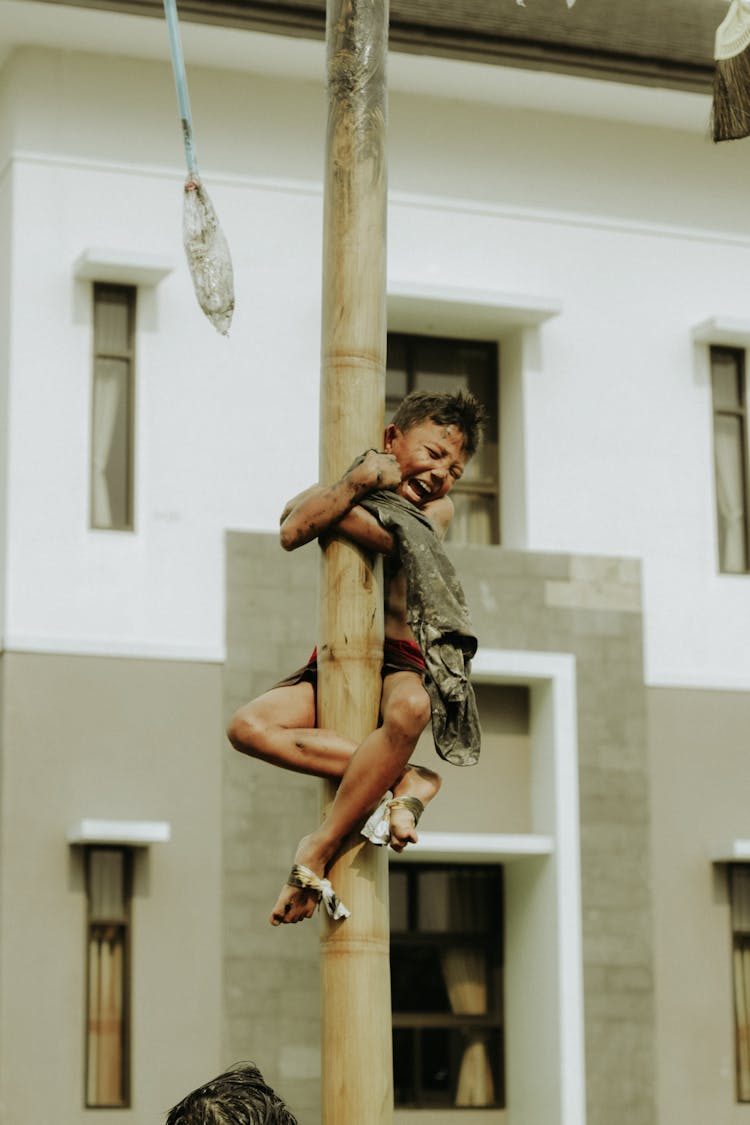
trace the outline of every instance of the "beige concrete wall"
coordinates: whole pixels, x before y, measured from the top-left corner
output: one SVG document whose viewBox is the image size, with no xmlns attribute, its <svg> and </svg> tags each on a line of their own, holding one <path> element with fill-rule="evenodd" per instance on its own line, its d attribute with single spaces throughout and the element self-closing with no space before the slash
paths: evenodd
<svg viewBox="0 0 750 1125">
<path fill-rule="evenodd" d="M 11 222 L 12 206 L 11 178 L 5 164 L 5 155 L 3 143 L 2 112 L 0 108 L 0 420 L 0 517 L 0 633 L 4 634 L 6 613 L 7 557 L 8 459 L 8 437 L 10 350 L 11 292 L 11 267 L 13 255 L 13 234 Z M 2 77 L 0 77 L 0 107 L 3 106 Z"/>
<path fill-rule="evenodd" d="M 714 845 L 735 838 L 750 838 L 750 695 L 746 693 L 658 689 L 648 691 L 648 719 L 652 800 L 658 1100 L 660 1125 L 749 1125 L 750 1105 L 736 1105 L 731 957 L 731 936 L 726 867 L 712 865 L 709 856 Z"/>
<path fill-rule="evenodd" d="M 530 784 L 529 696 L 527 689 L 502 685 L 475 685 L 482 730 L 481 768 L 456 769 L 436 758 L 430 729 L 425 730 L 412 760 L 438 770 L 442 778 L 440 796 L 431 807 L 423 822 L 424 829 L 431 832 L 525 833 L 531 831 Z"/>
<path fill-rule="evenodd" d="M 116 1111 L 121 1125 L 156 1125 L 176 1099 L 219 1069 L 221 843 L 217 828 L 220 812 L 220 670 L 218 666 L 109 658 L 5 654 L 2 664 L 2 692 L 5 704 L 2 728 L 2 919 L 0 1037 L 0 1121 L 5 1125 L 35 1125 L 56 1121 L 71 1125 L 112 1119 L 112 1111 L 84 1110 L 85 903 L 81 850 L 65 843 L 68 826 L 82 817 L 169 821 L 173 838 L 137 852 L 132 909 L 132 1109 Z"/>
</svg>

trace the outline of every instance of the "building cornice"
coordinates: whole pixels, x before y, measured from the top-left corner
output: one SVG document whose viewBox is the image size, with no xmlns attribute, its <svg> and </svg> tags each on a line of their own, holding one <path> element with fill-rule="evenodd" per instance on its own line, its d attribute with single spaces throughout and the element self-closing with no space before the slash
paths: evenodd
<svg viewBox="0 0 750 1125">
<path fill-rule="evenodd" d="M 498 0 L 493 5 L 475 4 L 470 9 L 460 0 L 433 5 L 416 4 L 413 0 L 391 0 L 390 47 L 395 51 L 598 78 L 643 85 L 706 92 L 713 79 L 712 36 L 726 8 L 722 0 L 678 5 L 683 13 L 670 36 L 665 23 L 668 3 L 654 30 L 654 20 L 637 20 L 644 1 L 632 0 L 614 20 L 609 5 L 596 6 L 607 16 L 585 14 L 585 21 L 568 12 L 562 0 L 555 0 L 555 16 L 550 18 L 550 0 L 533 0 L 539 16 L 530 5 L 519 9 L 509 0 L 501 13 Z M 325 33 L 325 0 L 268 3 L 261 0 L 180 0 L 179 9 L 183 21 L 322 40 Z M 43 0 L 47 3 L 162 18 L 162 0 Z M 543 26 L 545 35 L 529 37 L 528 30 Z"/>
</svg>

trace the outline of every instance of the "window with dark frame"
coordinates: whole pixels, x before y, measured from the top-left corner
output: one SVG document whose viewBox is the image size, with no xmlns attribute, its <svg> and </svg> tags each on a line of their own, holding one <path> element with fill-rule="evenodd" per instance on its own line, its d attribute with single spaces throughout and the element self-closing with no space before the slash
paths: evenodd
<svg viewBox="0 0 750 1125">
<path fill-rule="evenodd" d="M 713 346 L 710 350 L 713 406 L 714 455 L 719 566 L 721 573 L 747 573 L 750 568 L 750 519 L 748 513 L 748 450 L 747 393 L 744 350 Z"/>
<path fill-rule="evenodd" d="M 85 1103 L 87 1108 L 129 1107 L 130 1102 L 129 1002 L 130 998 L 130 906 L 132 883 L 132 850 L 128 848 L 88 846 L 86 850 L 87 934 L 86 1058 Z"/>
<path fill-rule="evenodd" d="M 470 390 L 485 405 L 489 416 L 483 445 L 467 466 L 462 478 L 452 489 L 456 510 L 446 541 L 456 543 L 493 544 L 499 543 L 498 433 L 498 343 L 390 333 L 388 339 L 386 390 L 386 422 L 390 421 L 400 401 L 412 390 L 450 391 L 459 389 Z"/>
<path fill-rule="evenodd" d="M 403 1108 L 495 1108 L 504 1106 L 504 1052 L 502 982 L 503 886 L 502 867 L 489 865 L 395 864 L 390 868 L 391 970 L 395 1106 Z"/>
<path fill-rule="evenodd" d="M 750 1104 L 750 864 L 734 864 L 729 866 L 729 880 L 733 945 L 733 979 L 735 1030 L 736 1077 L 737 1102 Z"/>
<path fill-rule="evenodd" d="M 134 347 L 136 287 L 95 283 L 93 287 L 93 370 L 90 490 L 90 524 L 92 528 L 108 530 L 132 530 L 134 525 L 134 400 L 135 396 Z"/>
</svg>

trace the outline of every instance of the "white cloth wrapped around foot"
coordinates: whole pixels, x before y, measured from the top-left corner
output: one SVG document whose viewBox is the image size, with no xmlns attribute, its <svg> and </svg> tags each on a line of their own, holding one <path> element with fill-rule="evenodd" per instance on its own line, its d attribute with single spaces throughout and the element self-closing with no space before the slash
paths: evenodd
<svg viewBox="0 0 750 1125">
<path fill-rule="evenodd" d="M 381 802 L 368 819 L 362 829 L 361 834 L 372 843 L 378 846 L 389 845 L 391 837 L 390 816 L 392 809 L 402 807 L 410 811 L 414 819 L 415 829 L 424 810 L 424 804 L 417 798 L 412 796 L 394 797 L 392 791 L 387 791 Z"/>
<path fill-rule="evenodd" d="M 337 896 L 329 880 L 321 878 L 304 865 L 294 865 L 287 881 L 288 885 L 302 889 L 308 889 L 318 892 L 330 917 L 335 920 L 343 919 L 350 916 L 350 912 Z"/>
</svg>

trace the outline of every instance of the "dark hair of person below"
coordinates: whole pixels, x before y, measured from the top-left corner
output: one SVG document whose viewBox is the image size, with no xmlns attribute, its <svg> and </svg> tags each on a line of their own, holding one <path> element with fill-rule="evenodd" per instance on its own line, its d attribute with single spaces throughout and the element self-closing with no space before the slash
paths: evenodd
<svg viewBox="0 0 750 1125">
<path fill-rule="evenodd" d="M 166 1125 L 298 1125 L 297 1120 L 267 1083 L 256 1066 L 250 1063 L 242 1063 L 234 1066 L 189 1094 L 172 1109 L 167 1116 Z"/>
<path fill-rule="evenodd" d="M 471 392 L 460 390 L 449 392 L 438 392 L 423 390 L 411 391 L 402 401 L 393 416 L 392 423 L 403 432 L 423 421 L 431 420 L 441 425 L 456 425 L 465 435 L 465 448 L 467 456 L 472 457 L 479 446 L 487 417 L 486 409 Z"/>
</svg>

